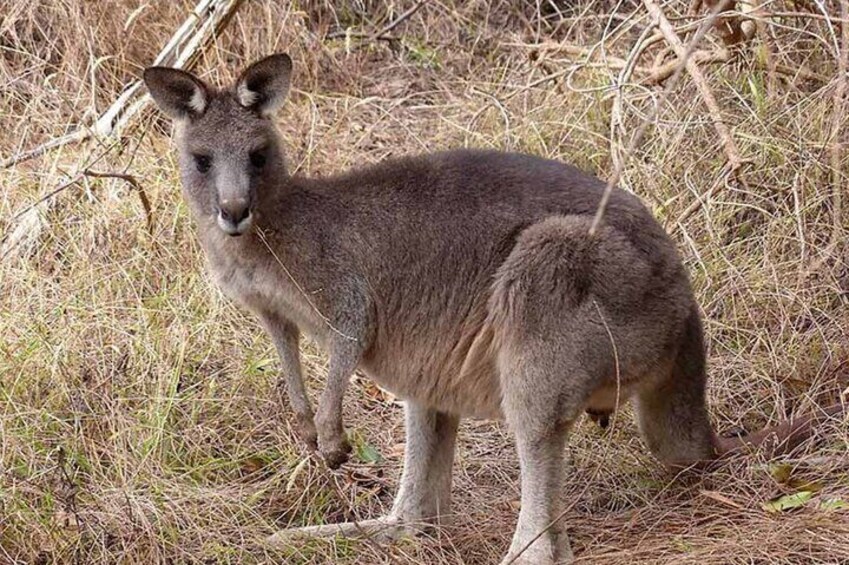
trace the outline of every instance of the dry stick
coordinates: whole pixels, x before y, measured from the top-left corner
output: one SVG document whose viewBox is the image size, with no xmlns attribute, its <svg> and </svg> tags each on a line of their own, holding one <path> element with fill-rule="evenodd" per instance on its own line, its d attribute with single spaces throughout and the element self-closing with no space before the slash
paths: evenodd
<svg viewBox="0 0 849 565">
<path fill-rule="evenodd" d="M 189 68 L 200 53 L 200 49 L 204 46 L 224 28 L 243 0 L 200 0 L 191 14 L 169 40 L 154 61 L 155 65 L 168 64 L 177 68 Z M 94 136 L 110 136 L 118 131 L 149 102 L 149 95 L 139 97 L 143 85 L 142 81 L 137 80 L 127 87 L 91 127 L 82 127 L 66 135 L 49 141 L 35 148 L 13 156 L 0 162 L 0 168 L 7 168 L 19 163 L 38 157 L 50 151 L 70 144 L 84 141 Z"/>
<path fill-rule="evenodd" d="M 75 175 L 69 180 L 52 190 L 35 201 L 13 216 L 12 220 L 18 220 L 37 207 L 62 192 L 70 188 L 80 182 L 84 175 L 80 172 Z"/>
<path fill-rule="evenodd" d="M 845 102 L 847 90 L 847 74 L 849 74 L 849 24 L 846 19 L 849 14 L 849 0 L 841 0 L 841 38 L 840 53 L 838 63 L 838 80 L 833 97 L 833 108 L 832 119 L 829 136 L 831 179 L 833 193 L 832 200 L 833 228 L 829 243 L 818 259 L 812 262 L 805 272 L 804 279 L 819 271 L 838 246 L 841 240 L 842 226 L 842 181 L 841 176 L 842 144 L 840 140 L 841 130 L 841 124 L 845 114 Z"/>
<path fill-rule="evenodd" d="M 505 43 L 506 46 L 540 50 L 540 59 L 546 52 L 560 52 L 570 56 L 583 57 L 594 64 L 607 67 L 612 70 L 619 70 L 630 68 L 630 72 L 642 75 L 639 79 L 639 84 L 652 85 L 660 84 L 669 79 L 681 63 L 677 59 L 664 64 L 651 67 L 629 65 L 634 58 L 632 53 L 627 59 L 607 55 L 604 61 L 597 60 L 596 53 L 590 49 L 582 46 L 552 42 L 540 43 Z M 770 69 L 781 74 L 826 84 L 830 79 L 803 66 L 792 67 L 788 65 L 776 64 Z M 724 48 L 713 51 L 699 50 L 691 56 L 700 64 L 728 63 L 734 56 L 730 50 Z M 548 74 L 529 86 L 535 86 L 567 74 L 573 70 L 572 68 Z M 640 55 L 647 48 L 663 38 L 662 34 L 655 34 L 643 41 L 638 51 Z M 765 67 L 761 61 L 752 61 L 755 66 Z"/>
<path fill-rule="evenodd" d="M 653 33 L 654 24 L 648 24 L 631 50 L 624 66 L 621 70 L 617 79 L 613 102 L 611 109 L 610 126 L 610 151 L 615 170 L 619 167 L 622 160 L 619 149 L 621 145 L 621 139 L 624 135 L 622 112 L 624 92 L 623 86 L 629 82 L 632 74 L 637 68 L 637 61 L 648 46 L 649 34 Z M 617 140 L 617 131 L 622 133 Z"/>
<path fill-rule="evenodd" d="M 802 19 L 825 20 L 833 22 L 840 22 L 849 21 L 843 18 L 838 18 L 834 16 L 819 14 L 811 12 L 785 11 L 768 12 L 770 17 L 781 18 L 795 18 Z M 667 18 L 671 21 L 685 21 L 697 18 L 700 20 L 701 16 L 695 13 L 682 16 L 672 16 Z M 752 11 L 748 13 L 739 11 L 731 11 L 730 14 L 726 12 L 727 15 L 732 15 L 744 19 L 751 19 L 756 17 Z"/>
<path fill-rule="evenodd" d="M 727 165 L 718 177 L 708 190 L 701 196 L 687 207 L 676 220 L 675 224 L 669 228 L 670 235 L 675 235 L 682 225 L 684 221 L 701 208 L 706 200 L 710 199 L 724 187 L 724 181 L 730 171 L 726 171 Z"/>
<path fill-rule="evenodd" d="M 355 32 L 351 32 L 349 28 L 345 30 L 330 33 L 325 36 L 325 39 L 354 38 L 364 38 L 372 40 L 383 38 L 395 28 L 413 15 L 425 4 L 427 0 L 421 0 L 414 5 L 376 33 Z"/>
<path fill-rule="evenodd" d="M 595 49 L 571 44 L 549 41 L 550 42 L 534 43 L 530 44 L 524 43 L 504 43 L 505 46 L 523 47 L 525 48 L 538 49 L 543 52 L 559 52 L 571 56 L 585 58 L 588 62 L 594 59 L 596 60 L 592 62 L 602 63 L 606 66 L 613 69 L 620 69 L 624 68 L 628 65 L 628 61 L 619 57 L 611 56 L 601 57 L 601 53 Z"/>
<path fill-rule="evenodd" d="M 797 77 L 807 80 L 823 83 L 827 83 L 832 79 L 813 71 L 803 65 L 792 66 L 781 64 L 776 64 L 771 68 L 765 63 L 759 60 L 751 61 L 755 66 L 793 77 Z M 644 84 L 660 83 L 671 75 L 677 65 L 678 61 L 672 61 L 663 65 L 657 64 L 648 71 L 649 76 L 644 80 Z M 776 17 L 776 13 L 760 12 L 756 14 L 745 15 L 749 20 L 753 20 L 758 23 L 767 21 L 771 18 Z M 707 57 L 705 61 L 698 60 L 699 54 L 695 56 L 698 63 L 719 63 L 727 61 L 717 55 L 721 53 L 726 53 L 725 49 L 716 50 L 717 58 Z M 662 34 L 655 34 L 645 42 L 647 47 L 663 39 Z M 685 32 L 693 28 L 693 23 L 678 28 L 678 32 Z M 657 80 L 653 80 L 652 74 L 665 72 L 669 73 L 660 77 Z"/>
<path fill-rule="evenodd" d="M 132 186 L 132 187 L 138 194 L 146 215 L 147 225 L 148 231 L 152 233 L 152 207 L 146 193 L 137 179 L 133 176 L 129 174 L 113 172 L 102 172 L 86 169 L 77 173 L 69 180 L 49 192 L 13 216 L 15 220 L 19 219 L 33 209 L 54 197 L 60 193 L 78 184 L 84 177 L 99 178 L 114 178 L 123 180 Z"/>
<path fill-rule="evenodd" d="M 720 11 L 716 7 L 709 17 L 704 21 L 691 40 L 688 46 L 678 54 L 680 60 L 677 68 L 658 99 L 648 112 L 641 125 L 631 138 L 625 154 L 616 167 L 606 186 L 590 228 L 589 235 L 594 236 L 602 220 L 614 187 L 618 184 L 624 169 L 626 158 L 633 152 L 644 136 L 649 127 L 654 121 L 659 110 L 682 75 L 683 71 L 696 47 L 713 24 Z M 653 0 L 644 0 L 644 3 L 651 13 L 659 20 L 654 12 L 660 12 Z M 667 27 L 670 24 L 666 20 Z"/>
<path fill-rule="evenodd" d="M 124 173 L 110 172 L 102 172 L 90 170 L 84 170 L 83 175 L 87 177 L 98 178 L 113 178 L 122 180 L 126 182 L 135 190 L 138 195 L 145 213 L 148 233 L 152 235 L 153 231 L 153 224 L 152 207 L 145 191 L 137 179 L 132 175 Z"/>
<path fill-rule="evenodd" d="M 724 146 L 731 168 L 732 173 L 736 173 L 743 164 L 739 152 L 728 127 L 722 119 L 721 110 L 698 64 L 693 58 L 686 60 L 686 68 L 697 87 L 707 107 L 715 128 Z M 659 29 L 678 57 L 682 58 L 686 50 L 679 37 L 659 6 L 652 0 L 644 0 L 645 5 L 657 21 Z M 718 7 L 722 6 L 721 2 Z"/>
<path fill-rule="evenodd" d="M 670 77 L 680 65 L 680 61 L 674 60 L 653 68 L 649 72 L 647 76 L 642 80 L 642 84 L 650 85 L 662 83 Z M 733 56 L 731 51 L 727 49 L 721 49 L 714 51 L 697 51 L 692 54 L 692 59 L 699 64 L 725 63 L 731 60 Z"/>
<path fill-rule="evenodd" d="M 87 161 L 73 176 L 14 215 L 12 219 L 17 225 L 14 229 L 0 238 L 0 258 L 4 258 L 13 252 L 13 250 L 21 245 L 24 237 L 32 237 L 27 233 L 20 233 L 22 223 L 26 222 L 29 215 L 45 202 L 49 202 L 52 198 L 77 184 L 83 177 L 82 171 L 101 161 L 115 146 L 111 146 L 94 156 L 89 156 Z"/>
<path fill-rule="evenodd" d="M 123 173 L 94 171 L 87 168 L 78 172 L 67 181 L 61 184 L 16 214 L 12 218 L 20 226 L 26 219 L 27 215 L 32 213 L 40 206 L 67 190 L 78 185 L 85 177 L 98 178 L 117 178 L 129 183 L 139 196 L 141 202 L 145 212 L 148 233 L 152 235 L 153 231 L 153 221 L 152 208 L 146 193 L 136 178 L 131 175 Z M 17 228 L 0 241 L 0 258 L 5 258 L 22 245 L 25 237 L 32 238 L 31 233 L 17 235 Z"/>
</svg>

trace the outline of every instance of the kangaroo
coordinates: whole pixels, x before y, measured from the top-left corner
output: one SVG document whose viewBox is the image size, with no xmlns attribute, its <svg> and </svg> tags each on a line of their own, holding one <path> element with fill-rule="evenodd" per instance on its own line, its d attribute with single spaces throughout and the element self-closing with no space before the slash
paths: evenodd
<svg viewBox="0 0 849 565">
<path fill-rule="evenodd" d="M 405 401 L 406 451 L 400 487 L 389 516 L 369 521 L 296 529 L 306 535 L 349 535 L 380 530 L 404 534 L 416 525 L 444 523 L 450 514 L 452 470 L 458 424 L 462 417 L 504 419 L 515 437 L 521 472 L 521 510 L 504 563 L 544 565 L 569 562 L 573 555 L 560 517 L 563 455 L 569 430 L 585 410 L 603 422 L 627 398 L 634 401 L 639 428 L 650 450 L 668 466 L 684 466 L 717 458 L 742 446 L 762 443 L 769 433 L 738 439 L 720 439 L 711 427 L 705 397 L 705 349 L 699 310 L 675 245 L 637 197 L 618 188 L 612 193 L 600 229 L 589 236 L 590 226 L 606 185 L 570 165 L 528 155 L 478 150 L 456 150 L 395 159 L 333 177 L 312 179 L 289 175 L 274 117 L 289 89 L 292 62 L 287 54 L 275 54 L 249 66 L 232 86 L 220 90 L 181 70 L 159 67 L 146 68 L 143 79 L 159 108 L 174 120 L 182 185 L 212 274 L 225 293 L 258 316 L 276 347 L 299 436 L 334 468 L 345 461 L 350 450 L 342 425 L 341 404 L 350 377 L 357 368 Z M 327 383 L 314 414 L 302 380 L 298 345 L 302 334 L 314 339 L 330 356 Z M 770 438 L 800 440 L 810 426 L 807 420 L 780 426 Z M 290 530 L 271 537 L 278 544 L 290 539 Z"/>
</svg>

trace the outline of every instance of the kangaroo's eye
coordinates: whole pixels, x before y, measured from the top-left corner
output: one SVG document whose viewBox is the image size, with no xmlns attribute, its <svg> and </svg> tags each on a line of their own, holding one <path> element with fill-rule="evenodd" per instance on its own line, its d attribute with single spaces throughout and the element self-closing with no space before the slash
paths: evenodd
<svg viewBox="0 0 849 565">
<path fill-rule="evenodd" d="M 249 155 L 250 162 L 253 167 L 257 169 L 262 169 L 265 165 L 267 160 L 265 148 L 259 150 L 251 151 Z"/>
<path fill-rule="evenodd" d="M 197 170 L 202 173 L 208 172 L 211 167 L 212 162 L 212 158 L 206 155 L 194 154 L 193 156 Z"/>
</svg>

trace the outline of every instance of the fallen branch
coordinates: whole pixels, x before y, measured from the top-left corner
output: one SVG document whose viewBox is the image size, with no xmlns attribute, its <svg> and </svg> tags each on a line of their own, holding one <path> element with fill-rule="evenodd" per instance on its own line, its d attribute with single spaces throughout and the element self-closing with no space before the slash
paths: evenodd
<svg viewBox="0 0 849 565">
<path fill-rule="evenodd" d="M 203 47 L 223 29 L 243 0 L 200 0 L 191 14 L 172 37 L 154 60 L 154 65 L 166 65 L 178 68 L 190 68 L 199 55 Z M 91 127 L 81 127 L 66 135 L 49 141 L 35 148 L 0 161 L 0 168 L 7 168 L 19 163 L 41 156 L 50 151 L 70 144 L 84 141 L 92 137 L 106 137 L 121 131 L 126 125 L 149 101 L 149 95 L 140 96 L 143 85 L 142 80 L 136 80 L 126 88 L 106 111 L 100 115 Z"/>
<path fill-rule="evenodd" d="M 101 172 L 90 170 L 85 170 L 82 174 L 87 177 L 96 178 L 113 178 L 122 180 L 129 184 L 134 189 L 138 195 L 146 216 L 146 225 L 148 233 L 152 235 L 153 224 L 152 207 L 145 191 L 137 179 L 132 175 L 124 173 L 108 172 Z"/>
<path fill-rule="evenodd" d="M 720 107 L 706 79 L 699 66 L 698 62 L 691 57 L 685 58 L 687 51 L 674 29 L 655 0 L 644 0 L 644 4 L 657 23 L 659 29 L 680 60 L 685 62 L 686 69 L 696 85 L 707 108 L 715 128 L 721 140 L 733 174 L 739 176 L 739 169 L 743 166 L 744 162 L 740 157 L 739 151 L 728 127 L 723 119 Z M 715 19 L 719 12 L 715 11 L 711 19 Z"/>
<path fill-rule="evenodd" d="M 586 62 L 583 66 L 599 66 L 614 70 L 628 69 L 628 74 L 638 74 L 639 83 L 647 86 L 661 84 L 671 76 L 681 62 L 677 59 L 647 67 L 634 64 L 634 52 L 639 55 L 656 42 L 664 39 L 662 33 L 647 37 L 626 59 L 614 56 L 598 57 L 598 50 L 576 45 L 553 42 L 545 42 L 532 44 L 522 43 L 504 43 L 508 46 L 539 50 L 537 57 L 541 59 L 549 52 L 563 53 L 569 56 L 583 58 Z M 775 64 L 771 70 L 792 77 L 826 84 L 830 79 L 803 66 L 794 66 Z M 694 53 L 692 57 L 699 65 L 729 63 L 735 55 L 731 50 L 723 48 L 711 51 L 701 50 Z M 549 73 L 542 81 L 550 80 L 574 70 L 570 69 L 559 74 Z M 751 60 L 756 67 L 766 67 L 766 63 L 758 60 Z M 625 84 L 620 80 L 619 84 Z"/>
<path fill-rule="evenodd" d="M 153 219 L 151 203 L 145 191 L 138 180 L 132 175 L 124 173 L 95 171 L 87 168 L 76 173 L 69 179 L 35 201 L 13 216 L 14 229 L 4 238 L 0 247 L 0 258 L 5 258 L 23 245 L 37 236 L 43 220 L 42 212 L 38 209 L 43 205 L 50 202 L 58 195 L 78 185 L 85 178 L 112 178 L 122 180 L 129 184 L 138 195 L 146 216 L 146 227 L 149 234 L 153 233 Z"/>
<path fill-rule="evenodd" d="M 523 43 L 504 43 L 505 46 L 530 48 L 541 51 L 540 57 L 549 52 L 556 52 L 565 54 L 574 57 L 579 57 L 589 62 L 590 61 L 602 63 L 609 68 L 618 70 L 626 67 L 629 63 L 620 57 L 612 56 L 599 57 L 600 51 L 595 48 L 551 41 L 529 44 Z"/>
<path fill-rule="evenodd" d="M 647 72 L 647 76 L 644 77 L 641 82 L 646 85 L 659 84 L 668 79 L 680 65 L 680 60 L 673 60 L 658 66 L 654 67 Z M 692 54 L 691 59 L 698 64 L 709 64 L 730 62 L 734 54 L 728 49 L 721 49 L 714 51 L 698 51 Z"/>
<path fill-rule="evenodd" d="M 806 80 L 818 82 L 824 84 L 831 80 L 825 76 L 815 72 L 802 65 L 796 66 L 792 66 L 781 64 L 775 64 L 773 70 L 779 73 L 796 78 L 797 77 Z"/>
<path fill-rule="evenodd" d="M 325 36 L 326 39 L 353 38 L 360 38 L 374 40 L 384 38 L 399 25 L 416 13 L 426 2 L 426 0 L 421 0 L 414 5 L 376 33 L 356 32 L 351 31 L 350 28 L 343 30 L 330 33 Z"/>
<path fill-rule="evenodd" d="M 680 62 L 671 79 L 666 85 L 664 90 L 646 115 L 641 125 L 631 138 L 626 152 L 626 156 L 630 155 L 641 141 L 649 126 L 654 122 L 656 115 L 667 97 L 683 74 L 683 70 L 688 62 L 691 55 L 712 25 L 719 12 L 715 10 L 696 32 L 687 47 L 683 48 L 679 56 Z M 612 192 L 618 184 L 625 166 L 625 161 L 623 157 L 616 166 L 613 173 L 608 181 L 589 230 L 589 235 L 594 236 L 602 220 Z M 653 0 L 644 0 L 644 3 L 651 12 L 651 8 L 659 9 Z"/>
</svg>

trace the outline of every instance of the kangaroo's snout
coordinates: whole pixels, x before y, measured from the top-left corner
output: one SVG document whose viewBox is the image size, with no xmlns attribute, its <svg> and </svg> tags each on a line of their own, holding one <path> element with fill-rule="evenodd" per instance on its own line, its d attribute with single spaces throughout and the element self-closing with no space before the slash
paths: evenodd
<svg viewBox="0 0 849 565">
<path fill-rule="evenodd" d="M 253 216 L 249 201 L 243 198 L 221 200 L 218 209 L 217 223 L 222 230 L 229 235 L 233 236 L 237 236 L 241 235 L 247 231 L 251 225 Z"/>
</svg>

